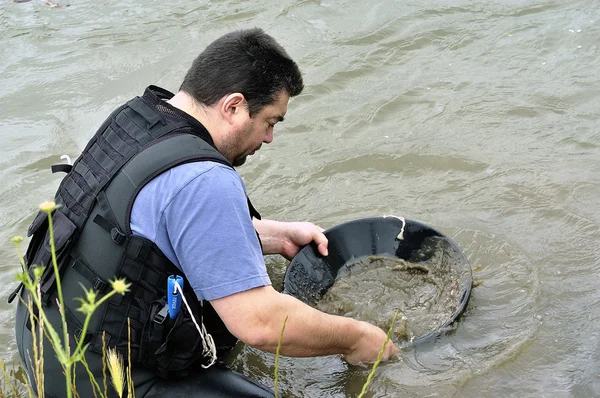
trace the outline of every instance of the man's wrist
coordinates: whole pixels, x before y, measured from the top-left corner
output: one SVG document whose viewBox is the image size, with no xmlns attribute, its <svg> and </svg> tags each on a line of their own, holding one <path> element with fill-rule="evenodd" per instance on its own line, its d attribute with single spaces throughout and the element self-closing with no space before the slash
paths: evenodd
<svg viewBox="0 0 600 398">
<path fill-rule="evenodd" d="M 345 329 L 348 333 L 348 344 L 346 350 L 342 355 L 348 355 L 356 351 L 362 342 L 365 334 L 365 328 L 364 322 L 360 321 L 350 318 L 346 318 L 349 322 Z"/>
<path fill-rule="evenodd" d="M 285 224 L 282 222 L 270 220 L 260 220 L 254 219 L 253 222 L 254 226 L 260 237 L 263 248 L 263 254 L 267 255 L 272 254 L 280 254 L 283 252 L 283 248 L 285 236 Z"/>
</svg>

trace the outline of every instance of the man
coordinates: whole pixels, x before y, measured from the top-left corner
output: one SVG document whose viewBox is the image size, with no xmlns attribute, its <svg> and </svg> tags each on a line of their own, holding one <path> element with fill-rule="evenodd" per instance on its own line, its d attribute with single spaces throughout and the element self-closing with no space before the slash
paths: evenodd
<svg viewBox="0 0 600 398">
<path fill-rule="evenodd" d="M 280 354 L 299 357 L 340 354 L 350 363 L 374 362 L 387 337 L 379 327 L 352 319 L 325 314 L 273 289 L 265 268 L 263 254 L 281 254 L 290 260 L 302 246 L 314 241 L 322 255 L 327 256 L 327 240 L 320 228 L 311 223 L 291 223 L 262 220 L 248 199 L 243 182 L 232 166 L 240 166 L 265 143 L 273 142 L 273 127 L 285 117 L 289 98 L 299 94 L 304 89 L 300 71 L 281 46 L 259 28 L 229 33 L 210 44 L 195 60 L 176 95 L 151 85 L 141 98 L 136 98 L 114 111 L 86 147 L 61 184 L 56 199 L 61 206 L 53 215 L 70 334 L 91 344 L 86 357 L 92 373 L 99 381 L 102 375 L 101 356 L 103 344 L 116 347 L 125 354 L 130 349 L 136 395 L 154 396 L 193 392 L 203 397 L 202 388 L 221 378 L 217 389 L 232 388 L 230 395 L 269 396 L 267 390 L 213 366 L 216 355 L 224 355 L 238 339 L 251 346 L 275 353 L 284 320 L 288 317 Z M 86 334 L 82 329 L 83 317 L 77 313 L 72 299 L 82 295 L 78 283 L 105 294 L 109 279 L 124 277 L 133 284 L 130 292 L 122 298 L 114 296 L 94 317 Z M 47 264 L 50 259 L 44 247 L 47 225 L 44 214 L 40 214 L 29 229 L 33 237 L 28 254 L 28 264 Z M 167 313 L 167 276 L 178 273 L 184 277 L 184 296 L 188 305 L 172 318 Z M 31 335 L 25 308 L 18 306 L 17 335 L 21 356 L 31 375 L 29 353 Z M 46 396 L 65 394 L 57 362 L 46 351 Z M 42 279 L 42 292 L 50 322 L 59 322 L 54 279 L 49 272 Z M 92 388 L 85 373 L 79 368 L 76 381 L 90 396 Z M 398 351 L 389 341 L 382 357 L 387 359 Z M 202 336 L 195 323 L 203 323 L 211 336 Z"/>
</svg>

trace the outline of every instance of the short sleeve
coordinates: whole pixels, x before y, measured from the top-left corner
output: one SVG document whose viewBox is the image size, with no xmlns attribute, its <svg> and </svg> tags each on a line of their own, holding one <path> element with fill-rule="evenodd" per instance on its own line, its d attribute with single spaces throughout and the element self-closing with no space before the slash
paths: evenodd
<svg viewBox="0 0 600 398">
<path fill-rule="evenodd" d="M 175 168 L 163 178 L 174 183 L 169 184 L 159 180 L 155 187 L 163 187 L 156 193 L 164 198 L 153 212 L 159 211 L 157 229 L 153 240 L 182 271 L 187 281 L 195 291 L 199 299 L 212 300 L 261 286 L 270 285 L 260 245 L 249 212 L 245 190 L 242 180 L 234 170 L 216 163 L 209 167 L 199 164 L 183 165 Z M 176 186 L 176 191 L 169 193 L 163 192 Z M 175 183 L 185 181 L 183 185 Z M 182 176 L 178 178 L 180 171 Z"/>
</svg>

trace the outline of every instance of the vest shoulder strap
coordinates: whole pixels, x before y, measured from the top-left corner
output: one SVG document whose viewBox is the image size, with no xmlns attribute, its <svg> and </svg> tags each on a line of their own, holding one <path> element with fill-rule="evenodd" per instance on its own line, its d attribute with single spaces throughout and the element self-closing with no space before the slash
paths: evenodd
<svg viewBox="0 0 600 398">
<path fill-rule="evenodd" d="M 109 206 L 114 213 L 114 219 L 120 230 L 127 234 L 131 234 L 129 222 L 134 201 L 141 189 L 152 179 L 169 169 L 185 163 L 201 161 L 214 161 L 232 167 L 225 157 L 204 140 L 192 134 L 180 133 L 175 133 L 153 142 L 130 160 L 115 177 L 106 191 Z"/>
</svg>

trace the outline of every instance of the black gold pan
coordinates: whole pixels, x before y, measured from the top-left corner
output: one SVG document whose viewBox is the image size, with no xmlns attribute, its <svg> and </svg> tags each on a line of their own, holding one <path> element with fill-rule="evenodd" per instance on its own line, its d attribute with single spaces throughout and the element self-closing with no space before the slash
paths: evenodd
<svg viewBox="0 0 600 398">
<path fill-rule="evenodd" d="M 382 216 L 355 220 L 338 225 L 326 230 L 325 234 L 329 241 L 328 249 L 329 253 L 326 257 L 319 254 L 314 243 L 304 246 L 292 260 L 286 272 L 283 285 L 284 293 L 289 294 L 311 305 L 315 304 L 333 284 L 340 269 L 352 259 L 372 255 L 391 255 L 410 262 L 426 261 L 427 251 L 424 244 L 428 238 L 437 237 L 444 239 L 444 255 L 452 256 L 452 264 L 458 268 L 460 292 L 457 296 L 459 301 L 453 314 L 435 330 L 429 332 L 412 340 L 413 345 L 440 336 L 442 331 L 454 323 L 466 308 L 470 295 L 472 284 L 472 275 L 471 268 L 466 257 L 458 245 L 440 231 L 419 222 L 392 216 Z"/>
</svg>

